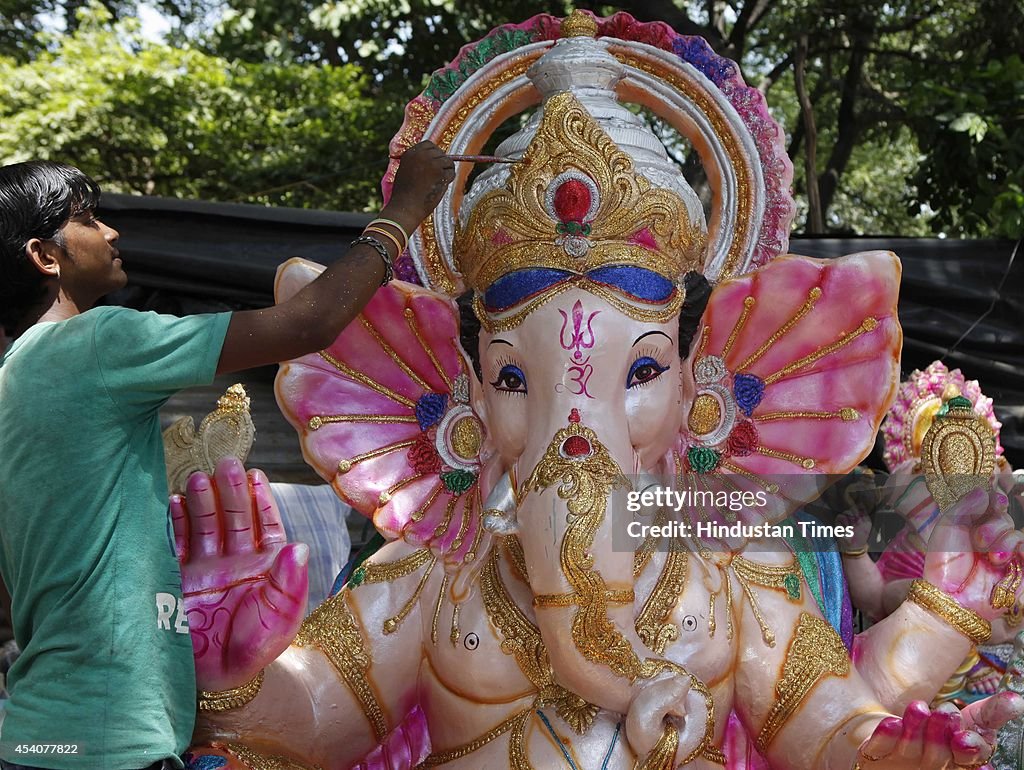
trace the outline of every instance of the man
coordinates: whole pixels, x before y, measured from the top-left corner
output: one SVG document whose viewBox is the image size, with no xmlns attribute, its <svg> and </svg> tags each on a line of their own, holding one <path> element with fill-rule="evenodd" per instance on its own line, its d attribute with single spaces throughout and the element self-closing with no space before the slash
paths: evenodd
<svg viewBox="0 0 1024 770">
<path fill-rule="evenodd" d="M 71 166 L 34 161 L 0 168 L 0 321 L 14 336 L 0 363 L 0 572 L 12 596 L 15 636 L 23 652 L 8 676 L 10 695 L 0 733 L 0 767 L 96 770 L 179 767 L 193 728 L 196 692 L 191 643 L 181 601 L 181 580 L 171 541 L 158 408 L 179 389 L 211 382 L 214 376 L 289 359 L 326 347 L 361 310 L 391 273 L 391 263 L 411 233 L 434 208 L 454 175 L 454 163 L 429 141 L 408 150 L 400 164 L 390 204 L 344 257 L 287 302 L 260 310 L 178 318 L 95 304 L 128 280 L 117 249 L 118 233 L 95 217 L 100 191 L 95 182 Z"/>
</svg>

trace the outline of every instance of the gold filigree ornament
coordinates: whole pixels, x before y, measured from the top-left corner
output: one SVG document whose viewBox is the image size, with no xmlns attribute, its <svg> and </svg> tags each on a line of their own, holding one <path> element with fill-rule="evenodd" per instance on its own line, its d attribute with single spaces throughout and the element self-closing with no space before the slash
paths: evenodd
<svg viewBox="0 0 1024 770">
<path fill-rule="evenodd" d="M 957 395 L 946 403 L 944 412 L 940 410 L 924 437 L 921 446 L 921 463 L 927 486 L 941 511 L 946 511 L 975 488 L 991 488 L 996 452 L 995 434 L 985 418 L 976 414 L 969 400 Z"/>
<path fill-rule="evenodd" d="M 196 430 L 192 417 L 181 417 L 162 432 L 169 493 L 184 494 L 186 482 L 192 473 L 199 471 L 212 475 L 218 462 L 225 457 L 237 457 L 243 464 L 248 456 L 255 438 L 255 428 L 250 415 L 250 401 L 242 384 L 235 384 L 230 386 L 218 400 L 217 408 L 205 416 Z"/>
<path fill-rule="evenodd" d="M 225 748 L 241 760 L 251 770 L 321 770 L 320 766 L 313 766 L 300 763 L 290 758 L 279 755 L 273 755 L 262 753 L 242 744 L 228 743 Z"/>
<path fill-rule="evenodd" d="M 1011 611 L 1016 601 L 1016 595 L 1022 581 L 1022 570 L 1020 564 L 1014 559 L 1007 566 L 1005 575 L 993 588 L 992 596 L 990 602 L 993 608 Z"/>
<path fill-rule="evenodd" d="M 264 680 L 264 671 L 261 669 L 252 680 L 238 687 L 222 691 L 200 691 L 198 695 L 198 710 L 208 712 L 218 712 L 236 709 L 248 704 L 258 695 Z"/>
<path fill-rule="evenodd" d="M 846 677 L 850 673 L 851 665 L 849 654 L 837 632 L 824 619 L 802 611 L 785 657 L 782 674 L 776 685 L 776 700 L 757 738 L 757 747 L 764 753 L 785 723 L 799 708 L 801 704 L 818 682 L 828 676 Z"/>
<path fill-rule="evenodd" d="M 458 228 L 453 247 L 466 284 L 478 293 L 476 309 L 486 327 L 490 320 L 482 313 L 478 295 L 506 275 L 530 268 L 563 270 L 575 277 L 569 282 L 619 304 L 631 315 L 661 313 L 662 309 L 627 300 L 601 282 L 586 278 L 588 272 L 602 267 L 627 265 L 647 269 L 675 283 L 685 271 L 701 267 L 706 238 L 702 223 L 693 221 L 684 201 L 672 190 L 655 187 L 635 170 L 632 158 L 620 149 L 570 92 L 562 92 L 548 98 L 540 125 L 521 162 L 512 170 L 506 185 L 491 191 L 477 201 L 465 225 Z M 679 301 L 669 302 L 668 316 L 678 311 Z"/>
</svg>

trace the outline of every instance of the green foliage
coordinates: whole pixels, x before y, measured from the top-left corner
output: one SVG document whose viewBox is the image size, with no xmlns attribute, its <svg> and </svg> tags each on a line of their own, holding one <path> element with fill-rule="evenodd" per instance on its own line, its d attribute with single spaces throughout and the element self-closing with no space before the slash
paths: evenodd
<svg viewBox="0 0 1024 770">
<path fill-rule="evenodd" d="M 976 234 L 1017 238 L 1024 236 L 1024 63 L 1015 53 L 1004 60 L 993 60 L 975 69 L 959 70 L 944 82 L 925 82 L 912 103 L 917 132 L 932 150 L 917 169 L 915 180 L 919 187 L 929 189 L 928 201 L 936 210 L 935 225 L 958 234 Z"/>
<path fill-rule="evenodd" d="M 132 13 L 138 0 L 102 0 L 107 16 L 91 11 L 71 37 L 60 39 L 36 35 L 40 12 L 67 18 L 75 31 L 74 9 L 85 0 L 0 0 L 0 11 L 16 22 L 0 34 L 0 118 L 0 157 L 61 156 L 84 164 L 114 188 L 142 192 L 360 210 L 374 205 L 387 142 L 401 124 L 404 105 L 426 87 L 443 96 L 466 75 L 456 71 L 431 79 L 431 73 L 500 24 L 523 21 L 536 13 L 564 14 L 574 3 L 554 0 L 154 0 L 176 23 L 169 39 L 180 46 L 144 44 L 127 17 L 118 27 L 112 19 Z M 601 16 L 625 9 L 641 21 L 663 20 L 683 34 L 702 34 L 719 53 L 738 61 L 748 83 L 759 85 L 786 129 L 800 212 L 794 229 L 801 230 L 806 212 L 807 138 L 795 91 L 792 57 L 802 34 L 808 37 L 806 79 L 817 134 L 815 170 L 828 232 L 921 235 L 934 231 L 963 236 L 1018 235 L 1024 230 L 1024 153 L 1021 53 L 1024 49 L 1024 4 L 1019 0 L 727 0 L 622 0 L 614 5 L 588 5 Z M 701 192 L 701 171 L 683 142 L 669 148 Z M 517 45 L 514 33 L 495 37 L 498 48 Z M 515 128 L 510 122 L 498 129 L 502 137 Z"/>
<path fill-rule="evenodd" d="M 367 149 L 382 132 L 371 103 L 362 93 L 363 79 L 358 67 L 232 62 L 187 46 L 178 48 L 143 40 L 133 19 L 115 23 L 105 10 L 96 5 L 81 15 L 81 24 L 73 34 L 44 41 L 43 52 L 29 63 L 0 58 L 0 161 L 6 163 L 36 157 L 72 161 L 113 191 L 350 210 L 361 209 L 374 202 L 380 175 L 387 163 L 385 147 L 378 145 L 377 156 L 367 163 Z"/>
</svg>

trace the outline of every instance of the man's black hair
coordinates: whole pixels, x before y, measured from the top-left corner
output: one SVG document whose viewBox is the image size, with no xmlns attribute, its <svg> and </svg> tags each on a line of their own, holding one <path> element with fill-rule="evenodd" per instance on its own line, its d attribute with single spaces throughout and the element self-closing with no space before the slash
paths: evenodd
<svg viewBox="0 0 1024 770">
<path fill-rule="evenodd" d="M 56 240 L 63 247 L 60 230 L 71 218 L 96 209 L 100 199 L 100 189 L 97 183 L 74 166 L 48 161 L 30 161 L 0 167 L 0 324 L 13 330 L 23 318 L 24 314 L 44 297 L 46 277 L 32 265 L 25 252 L 26 243 L 33 238 Z"/>
</svg>

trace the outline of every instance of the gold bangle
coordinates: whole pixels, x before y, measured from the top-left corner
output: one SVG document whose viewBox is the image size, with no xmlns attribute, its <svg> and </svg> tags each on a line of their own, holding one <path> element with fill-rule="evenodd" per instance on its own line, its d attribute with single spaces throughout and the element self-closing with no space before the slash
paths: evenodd
<svg viewBox="0 0 1024 770">
<path fill-rule="evenodd" d="M 372 233 L 378 234 L 387 238 L 390 242 L 394 244 L 397 250 L 394 259 L 397 259 L 405 251 L 404 247 L 397 237 L 388 231 L 371 225 L 364 228 L 363 234 Z"/>
<path fill-rule="evenodd" d="M 199 711 L 219 712 L 238 708 L 252 701 L 259 692 L 264 680 L 264 672 L 262 668 L 253 679 L 239 687 L 222 691 L 199 691 L 198 707 Z"/>
<path fill-rule="evenodd" d="M 396 221 L 388 218 L 378 217 L 371 221 L 368 226 L 372 226 L 378 223 L 389 225 L 394 227 L 401 235 L 406 244 L 408 244 L 410 237 L 402 225 Z"/>
<path fill-rule="evenodd" d="M 850 550 L 841 550 L 841 554 L 852 558 L 856 558 L 864 555 L 868 553 L 869 548 L 866 546 L 861 548 Z"/>
<path fill-rule="evenodd" d="M 964 607 L 952 597 L 923 579 L 914 579 L 907 598 L 944 620 L 955 629 L 971 640 L 975 644 L 982 644 L 991 637 L 991 623 L 973 611 Z"/>
</svg>

